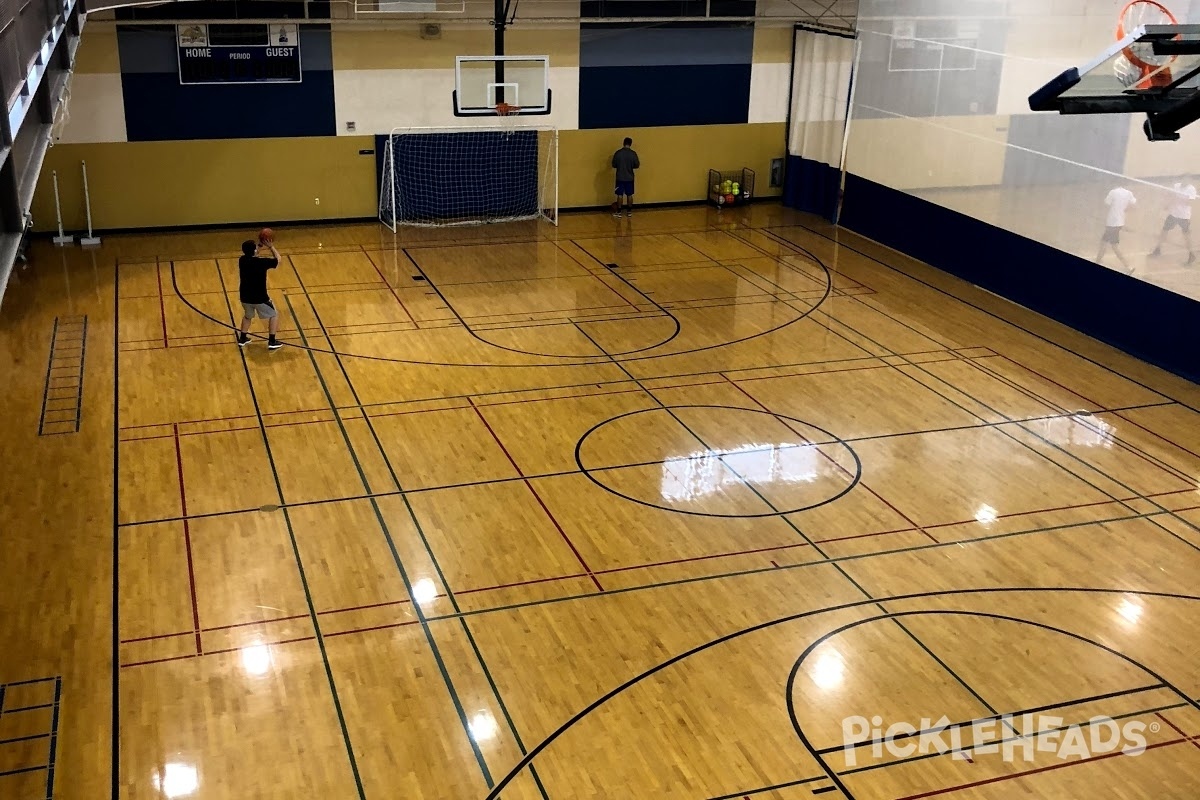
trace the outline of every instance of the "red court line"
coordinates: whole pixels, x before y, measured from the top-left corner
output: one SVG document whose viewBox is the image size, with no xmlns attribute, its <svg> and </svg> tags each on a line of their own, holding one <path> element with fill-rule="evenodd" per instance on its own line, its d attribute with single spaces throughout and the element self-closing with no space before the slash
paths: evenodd
<svg viewBox="0 0 1200 800">
<path fill-rule="evenodd" d="M 1122 751 L 1115 752 L 1075 761 L 1050 765 L 1014 774 L 998 776 L 977 781 L 906 796 L 897 800 L 918 800 L 925 798 L 976 787 L 1029 776 L 1065 768 L 1077 766 L 1111 758 L 1127 756 Z M 1147 745 L 1145 751 L 1187 742 L 1186 738 Z"/>
<path fill-rule="evenodd" d="M 535 579 L 472 589 L 460 590 L 454 593 L 458 596 L 504 589 L 515 588 L 545 583 L 592 577 L 587 573 L 578 573 L 578 574 Z"/>
<path fill-rule="evenodd" d="M 173 424 L 173 432 L 174 446 L 177 463 L 181 510 L 188 575 L 190 601 L 192 613 L 193 629 L 195 636 L 195 645 L 197 654 L 203 653 L 194 569 L 192 547 L 186 501 L 185 483 L 179 435 L 178 424 Z"/>
<path fill-rule="evenodd" d="M 386 277 L 364 246 L 361 248 L 363 254 L 368 260 L 379 276 L 408 318 L 415 326 L 416 323 L 415 319 L 411 314 L 406 307 L 393 286 L 389 283 Z"/>
<path fill-rule="evenodd" d="M 935 543 L 939 543 L 938 540 L 888 500 L 871 488 L 863 481 L 858 484 L 866 491 L 876 498 L 911 526 Z M 721 373 L 726 380 L 766 413 L 774 415 L 772 411 L 726 375 Z M 853 478 L 852 473 L 825 452 L 820 445 L 814 445 L 818 453 L 846 475 Z M 807 442 L 808 439 L 797 431 L 785 420 L 779 419 L 783 424 Z"/>
<path fill-rule="evenodd" d="M 1020 369 L 1036 376 L 1047 382 L 1060 388 L 1072 395 L 1079 398 L 1100 408 L 1104 408 L 1104 404 L 1099 403 L 1095 399 L 1082 394 L 1026 365 L 1019 362 L 1002 353 L 997 353 L 996 357 L 1000 358 L 1007 361 Z M 1173 399 L 1152 390 L 1153 393 L 1158 395 L 1166 400 L 1171 400 Z M 1124 376 L 1119 376 L 1126 380 Z"/>
<path fill-rule="evenodd" d="M 323 634 L 324 638 L 330 638 L 338 636 L 389 629 L 421 624 L 420 620 L 412 620 L 382 625 L 359 628 L 351 630 L 327 633 Z"/>
<path fill-rule="evenodd" d="M 599 591 L 604 592 L 603 587 L 578 550 L 530 481 L 526 477 L 523 482 L 541 507 L 575 556 L 577 560 L 591 579 Z M 519 476 L 524 478 L 524 474 L 500 439 L 490 425 L 480 409 L 471 400 L 471 405 L 479 418 L 514 468 Z"/>
<path fill-rule="evenodd" d="M 338 608 L 318 611 L 318 615 L 324 615 L 366 610 L 390 606 L 411 604 L 411 600 L 407 599 L 400 599 L 402 600 L 386 601 L 356 606 Z M 445 595 L 439 593 L 434 596 L 435 599 L 445 597 Z"/>
<path fill-rule="evenodd" d="M 1195 736 L 1190 736 L 1172 722 L 1161 712 L 1155 712 L 1155 715 L 1161 719 L 1166 725 L 1190 741 L 1195 746 L 1200 750 L 1200 743 Z"/>
<path fill-rule="evenodd" d="M 1197 458 L 1200 458 L 1200 453 L 1191 450 L 1183 445 L 1166 438 L 1163 434 L 1157 432 L 1145 426 L 1126 416 L 1130 411 L 1110 412 L 1125 421 L 1145 431 L 1149 434 L 1161 440 L 1167 444 L 1183 451 Z"/>
<path fill-rule="evenodd" d="M 120 664 L 122 668 L 167 662 L 235 652 L 242 651 L 241 647 L 214 650 L 201 654 L 185 655 L 125 663 Z M 316 636 L 306 636 L 282 640 L 260 643 L 265 646 L 276 646 L 291 643 L 316 640 Z"/>
<path fill-rule="evenodd" d="M 1121 449 L 1142 459 L 1158 470 L 1186 483 L 1190 482 L 1186 475 L 1180 470 L 1164 462 L 1161 463 L 1140 448 L 1125 441 L 1115 434 L 1109 434 Z M 1069 415 L 1074 416 L 1075 413 L 1037 394 L 1032 390 L 1022 386 L 1014 381 L 993 371 L 971 359 L 963 357 L 963 360 L 971 364 L 978 370 L 985 373 L 1023 393 L 1035 400 L 1061 412 L 1065 416 Z M 1097 433 L 1104 433 L 1081 419 L 1077 423 Z M 1083 461 L 1090 468 L 1098 472 L 1110 481 L 1114 479 L 1096 467 Z M 1106 412 L 1102 410 L 1095 413 L 1114 413 L 1121 417 L 1121 412 Z M 1158 436 L 1169 444 L 1178 447 L 1175 443 Z M 1090 402 L 1095 402 L 1088 398 L 1077 395 Z M 1134 422 L 1129 421 L 1135 426 L 1143 427 Z M 1025 419 L 1026 423 L 1033 422 Z"/>
<path fill-rule="evenodd" d="M 1060 511 L 1073 510 L 1109 504 L 1127 505 L 1130 500 L 1145 499 L 1161 496 L 1161 493 L 1144 496 L 1132 497 L 1125 500 L 1110 498 L 1106 500 L 1041 509 L 1036 509 L 997 515 L 996 520 L 1046 513 L 1052 513 Z M 963 521 L 931 524 L 925 527 L 938 528 L 969 524 L 983 524 L 977 518 Z"/>
<path fill-rule="evenodd" d="M 668 560 L 606 569 L 597 572 L 602 575 L 618 573 L 666 566 L 670 566 L 716 559 L 788 550 L 812 546 L 807 542 L 798 542 L 794 544 L 774 546 L 734 552 L 727 552 Z"/>
<path fill-rule="evenodd" d="M 266 625 L 283 621 L 288 621 L 308 617 L 308 614 L 297 614 L 262 620 L 235 623 L 199 629 L 198 633 L 216 632 L 238 628 L 259 625 Z M 148 641 L 167 638 L 174 638 L 192 634 L 192 630 L 183 632 L 154 635 L 121 640 L 122 644 Z"/>
</svg>

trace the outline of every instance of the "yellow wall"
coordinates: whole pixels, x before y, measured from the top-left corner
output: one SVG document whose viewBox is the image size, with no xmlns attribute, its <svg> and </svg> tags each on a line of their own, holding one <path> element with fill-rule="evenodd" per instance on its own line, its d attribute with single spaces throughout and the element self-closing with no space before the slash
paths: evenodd
<svg viewBox="0 0 1200 800">
<path fill-rule="evenodd" d="M 65 228 L 78 231 L 86 226 L 79 161 L 87 161 L 95 229 L 145 228 L 208 224 L 373 217 L 377 210 L 375 158 L 358 152 L 375 147 L 372 136 L 58 145 L 49 151 L 33 207 L 36 231 L 51 231 L 55 226 L 51 172 L 58 170 Z M 637 202 L 671 202 L 703 199 L 707 168 L 730 170 L 747 166 L 757 171 L 757 196 L 778 195 L 767 187 L 770 159 L 783 156 L 783 123 L 610 130 L 573 130 L 560 132 L 559 175 L 560 207 L 602 206 L 612 199 L 613 175 L 609 160 L 625 135 L 633 137 L 643 165 L 637 180 Z"/>
<path fill-rule="evenodd" d="M 374 148 L 373 136 L 56 145 L 48 153 L 33 206 L 35 229 L 46 232 L 55 228 L 51 171 L 58 170 L 65 228 L 77 230 L 85 227 L 80 160 L 87 162 L 95 229 L 166 227 L 217 223 L 371 217 L 376 211 L 374 155 L 359 155 L 358 150 Z"/>
<path fill-rule="evenodd" d="M 79 162 L 87 160 L 92 194 L 94 227 L 99 230 L 250 222 L 374 217 L 378 207 L 374 156 L 358 154 L 375 146 L 373 135 L 281 139 L 144 142 L 96 141 L 101 131 L 114 131 L 113 139 L 124 135 L 115 26 L 89 23 L 79 54 L 77 72 L 115 80 L 90 82 L 86 89 L 116 94 L 106 100 L 96 97 L 95 114 L 112 116 L 107 125 L 88 113 L 73 119 L 64 142 L 50 149 L 33 205 L 35 228 L 41 232 L 55 229 L 51 171 L 58 170 L 65 228 L 76 230 L 86 227 Z M 612 130 L 574 130 L 576 94 L 565 89 L 556 96 L 568 116 L 560 121 L 559 186 L 561 208 L 600 206 L 612 200 L 613 174 L 609 160 L 625 135 L 632 136 L 643 163 L 637 182 L 637 202 L 650 203 L 704 199 L 707 169 L 755 169 L 759 197 L 779 194 L 767 186 L 771 159 L 784 156 L 784 122 Z M 354 85 L 354 76 L 398 70 L 452 71 L 454 55 L 491 52 L 493 31 L 488 27 L 443 25 L 441 40 L 422 40 L 416 23 L 377 29 L 335 27 L 332 38 L 333 60 L 341 89 Z M 506 39 L 509 53 L 548 54 L 559 81 L 578 82 L 579 26 L 568 23 L 513 28 Z M 791 27 L 760 25 L 755 28 L 754 61 L 787 63 L 791 56 Z M 339 119 L 360 119 L 353 102 L 379 102 L 346 90 L 339 101 Z M 415 96 L 406 101 L 418 106 L 431 100 Z M 370 124 L 358 130 L 371 135 Z"/>
<path fill-rule="evenodd" d="M 711 168 L 728 171 L 748 166 L 756 171 L 758 197 L 778 195 L 780 191 L 768 189 L 770 159 L 784 157 L 784 123 L 765 123 L 747 125 L 690 126 L 612 130 L 573 130 L 560 132 L 560 204 L 564 207 L 596 206 L 611 201 L 614 183 L 611 156 L 626 135 L 632 137 L 642 165 L 637 174 L 635 201 L 641 203 L 699 200 L 706 197 L 707 170 Z"/>
</svg>

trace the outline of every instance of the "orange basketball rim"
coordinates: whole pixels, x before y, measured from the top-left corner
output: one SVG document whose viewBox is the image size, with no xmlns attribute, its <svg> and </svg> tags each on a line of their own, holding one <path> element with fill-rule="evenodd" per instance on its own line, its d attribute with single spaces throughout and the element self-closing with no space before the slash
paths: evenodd
<svg viewBox="0 0 1200 800">
<path fill-rule="evenodd" d="M 1144 25 L 1177 25 L 1178 21 L 1172 12 L 1164 5 L 1156 0 L 1133 0 L 1124 7 L 1120 14 L 1116 31 L 1116 37 L 1118 41 L 1122 40 L 1129 34 Z M 1134 43 L 1122 51 L 1125 58 L 1140 71 L 1144 82 L 1137 86 L 1141 89 L 1168 86 L 1172 79 L 1169 67 L 1175 60 L 1175 56 L 1156 56 L 1148 43 Z"/>
</svg>

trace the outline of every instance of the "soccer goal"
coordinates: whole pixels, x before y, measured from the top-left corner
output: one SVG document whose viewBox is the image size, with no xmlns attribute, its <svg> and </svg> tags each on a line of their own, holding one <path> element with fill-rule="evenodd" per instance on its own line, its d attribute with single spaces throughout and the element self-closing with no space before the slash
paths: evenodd
<svg viewBox="0 0 1200 800">
<path fill-rule="evenodd" d="M 398 225 L 433 226 L 472 225 L 544 218 L 557 226 L 558 212 L 558 132 L 556 128 L 510 127 L 507 121 L 496 127 L 394 128 L 385 142 L 380 183 L 379 218 L 394 232 Z"/>
</svg>

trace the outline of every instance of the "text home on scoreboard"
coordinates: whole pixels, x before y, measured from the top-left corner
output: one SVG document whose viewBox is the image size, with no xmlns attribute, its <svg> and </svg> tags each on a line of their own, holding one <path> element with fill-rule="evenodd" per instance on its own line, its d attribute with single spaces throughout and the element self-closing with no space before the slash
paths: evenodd
<svg viewBox="0 0 1200 800">
<path fill-rule="evenodd" d="M 180 84 L 299 83 L 302 79 L 299 32 L 297 24 L 197 24 L 176 26 Z"/>
</svg>

